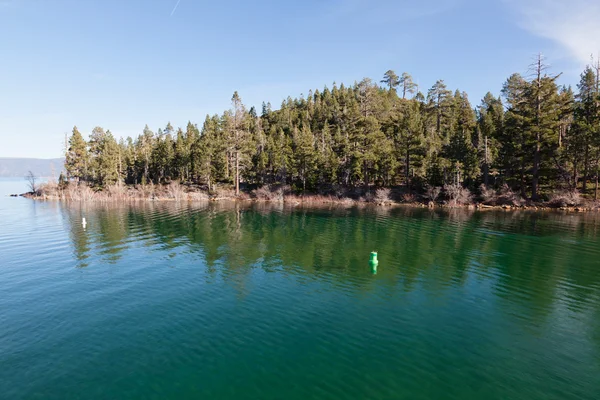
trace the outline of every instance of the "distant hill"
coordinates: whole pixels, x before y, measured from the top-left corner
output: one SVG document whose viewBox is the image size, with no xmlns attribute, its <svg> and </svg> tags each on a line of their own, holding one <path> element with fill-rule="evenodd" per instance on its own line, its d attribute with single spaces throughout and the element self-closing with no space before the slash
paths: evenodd
<svg viewBox="0 0 600 400">
<path fill-rule="evenodd" d="M 59 176 L 60 172 L 64 169 L 64 158 L 48 159 L 22 158 L 0 158 L 0 177 L 24 177 L 31 170 L 36 176 L 44 177 Z"/>
</svg>

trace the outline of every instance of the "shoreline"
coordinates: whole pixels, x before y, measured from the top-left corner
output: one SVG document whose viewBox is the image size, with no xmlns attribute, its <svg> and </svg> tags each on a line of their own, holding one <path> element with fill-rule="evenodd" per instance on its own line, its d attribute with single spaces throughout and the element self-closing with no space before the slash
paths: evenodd
<svg viewBox="0 0 600 400">
<path fill-rule="evenodd" d="M 575 213 L 590 212 L 599 212 L 600 208 L 597 204 L 592 206 L 567 206 L 555 207 L 542 202 L 523 205 L 490 205 L 482 202 L 476 203 L 451 205 L 446 202 L 400 202 L 389 200 L 380 202 L 313 194 L 303 195 L 284 195 L 278 199 L 263 199 L 252 197 L 246 192 L 241 192 L 239 196 L 223 195 L 210 195 L 206 192 L 190 191 L 175 197 L 171 197 L 156 195 L 145 197 L 116 196 L 104 195 L 93 198 L 83 199 L 70 199 L 63 195 L 41 195 L 31 192 L 19 194 L 9 194 L 8 197 L 22 197 L 38 201 L 53 201 L 85 203 L 103 203 L 126 202 L 130 203 L 147 202 L 185 203 L 212 202 L 226 202 L 268 204 L 283 204 L 293 206 L 347 206 L 391 208 L 399 207 L 453 210 L 458 209 L 473 211 L 537 211 L 554 212 L 559 211 Z"/>
</svg>

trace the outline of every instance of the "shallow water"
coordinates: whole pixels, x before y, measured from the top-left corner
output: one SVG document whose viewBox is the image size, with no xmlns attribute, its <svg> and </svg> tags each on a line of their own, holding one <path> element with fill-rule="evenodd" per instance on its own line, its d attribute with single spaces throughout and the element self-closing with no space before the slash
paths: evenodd
<svg viewBox="0 0 600 400">
<path fill-rule="evenodd" d="M 0 398 L 13 399 L 562 399 L 598 399 L 600 395 L 600 216 L 595 214 L 439 211 L 402 208 L 386 209 L 327 208 L 311 209 L 264 205 L 143 203 L 127 205 L 78 205 L 10 198 L 4 194 L 25 191 L 22 181 L 1 180 L 0 193 Z M 367 263 L 371 250 L 378 250 L 380 263 L 375 275 Z"/>
</svg>

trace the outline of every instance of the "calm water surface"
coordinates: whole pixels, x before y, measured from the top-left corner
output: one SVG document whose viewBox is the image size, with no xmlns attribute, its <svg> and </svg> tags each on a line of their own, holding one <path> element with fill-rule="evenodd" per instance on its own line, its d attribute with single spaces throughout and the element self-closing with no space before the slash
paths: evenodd
<svg viewBox="0 0 600 400">
<path fill-rule="evenodd" d="M 400 209 L 312 209 L 214 204 L 69 205 L 6 197 L 7 193 L 25 191 L 22 180 L 2 180 L 0 188 L 0 399 L 561 399 L 600 399 L 600 217 L 596 214 L 575 215 L 544 213 L 477 213 Z M 376 275 L 368 267 L 369 251 L 378 249 L 380 264 Z M 82 216 L 89 222 L 83 229 Z"/>
</svg>

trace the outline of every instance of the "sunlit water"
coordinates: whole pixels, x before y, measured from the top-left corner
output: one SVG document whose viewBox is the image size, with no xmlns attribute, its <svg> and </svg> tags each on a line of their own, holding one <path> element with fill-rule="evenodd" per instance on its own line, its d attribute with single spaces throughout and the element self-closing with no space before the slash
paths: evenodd
<svg viewBox="0 0 600 400">
<path fill-rule="evenodd" d="M 306 209 L 278 206 L 154 203 L 82 206 L 5 197 L 7 193 L 26 191 L 21 180 L 2 180 L 0 188 L 0 399 L 571 399 L 600 399 L 600 215 L 582 214 L 435 211 L 416 209 Z M 368 263 L 371 250 L 378 250 L 380 265 L 374 275 Z"/>
</svg>

